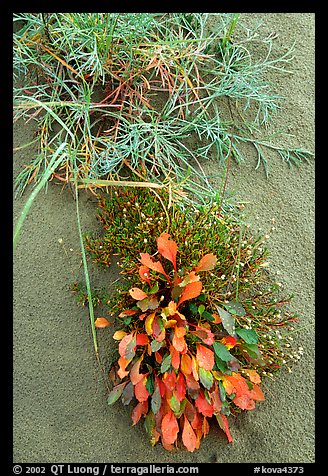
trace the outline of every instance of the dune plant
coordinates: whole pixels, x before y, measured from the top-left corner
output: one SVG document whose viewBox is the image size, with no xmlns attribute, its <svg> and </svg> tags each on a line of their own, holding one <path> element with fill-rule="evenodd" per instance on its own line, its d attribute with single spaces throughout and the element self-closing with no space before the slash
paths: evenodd
<svg viewBox="0 0 328 476">
<path fill-rule="evenodd" d="M 253 61 L 248 46 L 259 39 L 250 34 L 237 42 L 233 37 L 240 18 L 235 14 L 124 14 L 96 13 L 38 14 L 27 13 L 14 15 L 16 25 L 22 25 L 14 35 L 14 70 L 17 81 L 24 75 L 24 84 L 14 88 L 14 120 L 37 121 L 40 153 L 22 170 L 17 179 L 17 190 L 22 193 L 27 183 L 40 180 L 46 168 L 62 142 L 68 142 L 72 152 L 57 168 L 53 176 L 65 183 L 72 181 L 75 172 L 78 180 L 88 180 L 81 186 L 96 187 L 98 179 L 119 179 L 124 167 L 142 174 L 144 180 L 160 182 L 166 179 L 182 184 L 199 200 L 203 201 L 215 195 L 215 188 L 203 169 L 204 160 L 213 159 L 223 165 L 231 155 L 240 164 L 244 159 L 237 144 L 250 141 L 256 148 L 260 164 L 267 164 L 264 150 L 268 147 L 275 149 L 287 163 L 300 163 L 310 157 L 310 153 L 301 149 L 288 149 L 264 139 L 256 139 L 249 131 L 269 122 L 280 100 L 263 78 L 267 70 L 285 71 L 292 60 L 292 47 L 280 58 L 272 58 L 272 42 L 266 40 L 267 54 L 263 60 Z M 234 116 L 226 115 L 220 105 L 221 100 L 229 100 L 232 107 L 241 104 Z M 241 110 L 252 111 L 252 105 L 255 116 L 238 122 Z M 209 28 L 214 22 L 215 30 Z"/>
<path fill-rule="evenodd" d="M 103 237 L 85 235 L 85 247 L 96 262 L 106 268 L 115 260 L 122 269 L 123 280 L 114 293 L 93 289 L 93 304 L 103 304 L 108 313 L 95 318 L 95 326 L 101 333 L 112 329 L 108 322 L 115 322 L 114 340 L 117 344 L 117 358 L 113 357 L 109 372 L 112 388 L 108 395 L 109 405 L 119 400 L 125 405 L 133 404 L 132 423 L 137 424 L 142 417 L 152 445 L 160 441 L 166 449 L 172 449 L 180 440 L 189 451 L 197 449 L 209 430 L 209 423 L 215 418 L 230 442 L 233 437 L 229 425 L 229 415 L 235 416 L 243 410 L 254 410 L 256 402 L 265 400 L 265 377 L 272 378 L 284 366 L 288 366 L 302 354 L 291 349 L 289 337 L 296 315 L 284 309 L 292 297 L 281 295 L 280 286 L 272 281 L 267 271 L 268 252 L 264 238 L 251 236 L 247 227 L 228 214 L 223 214 L 218 204 L 193 209 L 171 199 L 165 190 L 156 191 L 156 196 L 148 189 L 120 189 L 110 198 L 99 197 L 99 218 L 104 229 Z M 74 284 L 73 289 L 80 303 L 87 304 L 88 298 L 82 284 Z"/>
</svg>

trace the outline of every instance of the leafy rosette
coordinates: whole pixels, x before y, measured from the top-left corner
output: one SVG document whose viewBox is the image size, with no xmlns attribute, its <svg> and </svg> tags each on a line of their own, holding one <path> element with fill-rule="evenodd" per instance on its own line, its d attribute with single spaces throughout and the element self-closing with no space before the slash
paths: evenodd
<svg viewBox="0 0 328 476">
<path fill-rule="evenodd" d="M 239 302 L 231 302 L 222 307 L 207 296 L 201 281 L 201 274 L 213 270 L 217 264 L 217 258 L 213 253 L 205 254 L 191 271 L 177 270 L 177 245 L 167 233 L 162 233 L 157 240 L 158 260 L 146 253 L 140 253 L 139 279 L 143 285 L 129 289 L 130 308 L 120 313 L 119 318 L 130 324 L 114 333 L 113 338 L 118 341 L 119 359 L 111 372 L 112 380 L 117 383 L 109 394 L 108 403 L 112 404 L 120 398 L 125 405 L 137 402 L 132 412 L 132 421 L 135 426 L 143 416 L 146 430 L 153 446 L 160 440 L 166 450 L 172 450 L 177 443 L 179 432 L 185 448 L 191 452 L 198 448 L 201 440 L 209 431 L 209 420 L 214 416 L 229 442 L 233 441 L 230 431 L 227 417 L 238 410 L 253 410 L 257 401 L 264 401 L 264 396 L 260 387 L 261 379 L 252 364 L 261 365 L 261 356 L 257 343 L 257 333 L 253 330 L 236 326 L 237 316 L 246 313 Z"/>
</svg>

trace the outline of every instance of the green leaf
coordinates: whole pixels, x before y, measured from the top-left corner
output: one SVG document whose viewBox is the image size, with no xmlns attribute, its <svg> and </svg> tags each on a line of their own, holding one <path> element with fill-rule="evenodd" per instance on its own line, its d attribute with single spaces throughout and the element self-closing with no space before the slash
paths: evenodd
<svg viewBox="0 0 328 476">
<path fill-rule="evenodd" d="M 152 395 L 154 391 L 154 378 L 152 374 L 149 374 L 147 378 L 146 384 L 146 388 L 150 395 Z"/>
<path fill-rule="evenodd" d="M 214 321 L 214 318 L 212 314 L 205 310 L 202 314 L 202 318 L 206 319 L 209 323 L 210 322 Z"/>
<path fill-rule="evenodd" d="M 161 365 L 161 370 L 160 368 L 161 373 L 163 373 L 167 371 L 170 368 L 171 364 L 172 356 L 170 353 L 163 358 Z"/>
<path fill-rule="evenodd" d="M 244 344 L 242 347 L 243 350 L 244 348 L 251 358 L 255 359 L 262 356 L 261 355 L 259 348 L 256 344 Z"/>
<path fill-rule="evenodd" d="M 218 382 L 220 398 L 223 403 L 226 399 L 226 392 L 222 382 L 220 381 Z"/>
<path fill-rule="evenodd" d="M 229 368 L 232 372 L 238 372 L 241 366 L 241 365 L 239 361 L 236 357 L 232 356 L 232 358 L 227 364 Z"/>
<path fill-rule="evenodd" d="M 148 436 L 152 436 L 152 432 L 155 426 L 155 424 L 154 413 L 150 410 L 146 416 L 144 422 L 144 426 L 148 435 Z"/>
<path fill-rule="evenodd" d="M 227 401 L 223 401 L 225 402 L 222 402 L 221 411 L 222 414 L 226 416 L 229 416 L 230 414 L 230 407 L 228 402 Z"/>
<path fill-rule="evenodd" d="M 159 289 L 159 286 L 157 282 L 149 291 L 148 294 L 151 295 L 157 293 Z"/>
<path fill-rule="evenodd" d="M 202 293 L 202 295 L 201 293 L 198 297 L 198 300 L 201 302 L 206 302 L 206 295 Z"/>
<path fill-rule="evenodd" d="M 198 372 L 199 370 L 199 375 L 200 381 L 205 388 L 207 389 L 211 389 L 213 382 L 214 379 L 212 374 L 211 371 L 205 370 L 204 368 L 200 367 L 199 366 Z"/>
<path fill-rule="evenodd" d="M 125 356 L 128 360 L 133 358 L 135 354 L 136 342 L 136 335 L 133 336 L 133 337 L 126 347 Z"/>
<path fill-rule="evenodd" d="M 161 406 L 162 401 L 160 393 L 160 389 L 158 385 L 157 384 L 151 398 L 151 408 L 154 414 L 157 414 Z"/>
<path fill-rule="evenodd" d="M 193 303 L 188 303 L 188 305 L 189 309 L 192 314 L 197 314 L 198 310 L 197 306 Z"/>
<path fill-rule="evenodd" d="M 202 303 L 198 308 L 198 312 L 201 317 L 202 315 L 205 310 L 205 307 Z"/>
<path fill-rule="evenodd" d="M 246 312 L 242 305 L 239 302 L 235 301 L 230 301 L 230 302 L 224 305 L 225 309 L 231 313 L 232 314 L 234 314 L 238 316 L 242 316 L 246 314 Z"/>
<path fill-rule="evenodd" d="M 150 345 L 152 352 L 156 352 L 157 351 L 163 346 L 164 342 L 164 341 L 159 342 L 155 340 L 153 340 Z"/>
<path fill-rule="evenodd" d="M 233 316 L 230 313 L 219 306 L 215 304 L 216 308 L 219 313 L 224 329 L 232 336 L 235 337 L 235 320 Z"/>
<path fill-rule="evenodd" d="M 122 394 L 125 387 L 128 382 L 127 381 L 115 386 L 110 392 L 107 401 L 108 405 L 112 405 L 114 403 L 119 399 Z"/>
<path fill-rule="evenodd" d="M 172 410 L 175 414 L 179 413 L 180 409 L 180 404 L 177 398 L 173 393 L 168 402 Z"/>
<path fill-rule="evenodd" d="M 252 329 L 237 328 L 236 331 L 236 332 L 240 338 L 241 337 L 246 343 L 247 344 L 256 344 L 258 341 L 258 337 L 256 332 Z"/>
<path fill-rule="evenodd" d="M 125 387 L 123 391 L 121 400 L 124 406 L 125 405 L 129 405 L 134 395 L 134 386 L 131 381 L 125 386 Z"/>
<path fill-rule="evenodd" d="M 227 365 L 227 363 L 221 359 L 215 354 L 215 362 L 218 369 L 219 370 L 223 373 L 229 375 L 231 375 L 231 372 Z"/>
<path fill-rule="evenodd" d="M 216 355 L 221 359 L 226 362 L 229 362 L 232 358 L 233 357 L 228 350 L 226 346 L 219 342 L 214 342 L 213 344 L 213 348 Z"/>
</svg>

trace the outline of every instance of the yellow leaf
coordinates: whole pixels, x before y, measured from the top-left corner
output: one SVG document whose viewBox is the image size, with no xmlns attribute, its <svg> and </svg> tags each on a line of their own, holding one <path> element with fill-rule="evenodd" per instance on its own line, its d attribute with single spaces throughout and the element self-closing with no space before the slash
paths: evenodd
<svg viewBox="0 0 328 476">
<path fill-rule="evenodd" d="M 128 334 L 123 330 L 119 330 L 117 331 L 113 334 L 113 339 L 115 340 L 119 340 L 123 339 L 124 336 Z"/>
</svg>

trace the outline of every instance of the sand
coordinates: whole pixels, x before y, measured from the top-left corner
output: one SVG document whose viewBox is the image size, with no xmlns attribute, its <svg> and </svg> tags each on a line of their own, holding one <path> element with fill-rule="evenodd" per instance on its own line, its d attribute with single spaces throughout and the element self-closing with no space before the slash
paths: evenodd
<svg viewBox="0 0 328 476">
<path fill-rule="evenodd" d="M 165 451 L 160 444 L 152 448 L 141 424 L 131 427 L 130 409 L 118 403 L 111 407 L 107 406 L 105 388 L 94 357 L 87 310 L 77 306 L 69 291 L 71 282 L 83 278 L 76 220 L 75 203 L 70 192 L 53 183 L 49 184 L 47 193 L 40 193 L 24 225 L 14 260 L 14 461 L 35 463 L 56 462 L 174 462 L 181 463 L 226 462 L 302 463 L 315 461 L 314 440 L 314 162 L 291 169 L 274 154 L 269 152 L 270 177 L 266 178 L 262 169 L 255 171 L 256 159 L 254 152 L 247 147 L 247 161 L 239 166 L 233 165 L 228 187 L 238 190 L 240 198 L 248 202 L 246 210 L 253 230 L 270 228 L 272 217 L 277 221 L 268 243 L 271 254 L 271 274 L 282 283 L 286 292 L 294 294 L 292 309 L 299 313 L 301 331 L 293 336 L 296 343 L 304 348 L 304 356 L 289 374 L 286 370 L 275 380 L 266 382 L 266 400 L 253 411 L 243 414 L 230 426 L 235 442 L 229 445 L 224 435 L 215 424 L 197 452 L 189 453 L 182 449 L 172 452 Z M 242 20 L 254 25 L 259 19 L 265 20 L 264 33 L 276 32 L 275 49 L 281 54 L 296 40 L 293 75 L 272 73 L 271 78 L 274 90 L 286 98 L 274 121 L 274 127 L 287 129 L 294 137 L 285 140 L 286 145 L 300 146 L 314 151 L 314 14 L 272 13 L 268 14 L 242 14 Z M 99 230 L 95 215 L 96 202 L 91 195 L 81 194 L 80 214 L 83 230 Z M 31 140 L 33 125 L 17 124 L 14 129 L 14 146 L 21 145 Z M 115 273 L 102 272 L 90 266 L 91 285 L 110 284 L 115 280 Z M 18 173 L 26 159 L 22 150 L 14 154 L 14 176 Z M 26 194 L 21 198 L 14 200 L 14 221 L 28 198 Z"/>
</svg>

